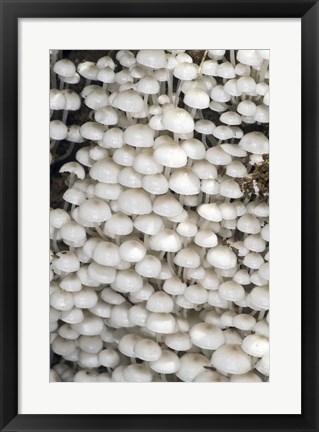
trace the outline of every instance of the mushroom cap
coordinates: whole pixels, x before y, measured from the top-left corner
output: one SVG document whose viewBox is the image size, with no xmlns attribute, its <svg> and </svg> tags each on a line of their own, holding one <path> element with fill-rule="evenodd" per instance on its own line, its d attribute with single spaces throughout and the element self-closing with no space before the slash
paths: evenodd
<svg viewBox="0 0 319 432">
<path fill-rule="evenodd" d="M 124 214 L 118 213 L 116 213 L 111 216 L 111 218 L 106 221 L 104 227 L 104 231 L 110 233 L 114 235 L 126 235 L 130 234 L 133 230 L 133 223 L 130 217 Z"/>
<path fill-rule="evenodd" d="M 90 121 L 85 123 L 80 127 L 80 133 L 83 138 L 90 140 L 98 141 L 103 139 L 103 135 L 105 131 L 105 126 L 102 124 L 95 122 Z"/>
<path fill-rule="evenodd" d="M 185 195 L 195 195 L 199 194 L 200 190 L 200 182 L 199 178 L 195 175 L 191 169 L 185 168 L 181 168 L 173 171 L 170 176 L 168 184 L 170 189 L 174 192 L 178 194 Z"/>
<path fill-rule="evenodd" d="M 70 216 L 65 210 L 58 208 L 56 209 L 50 209 L 50 225 L 55 228 L 58 229 L 59 229 L 66 223 L 70 221 Z"/>
<path fill-rule="evenodd" d="M 226 88 L 222 85 L 216 85 L 212 90 L 210 95 L 213 101 L 221 103 L 225 103 L 229 101 L 231 99 L 230 95 L 226 90 Z"/>
<path fill-rule="evenodd" d="M 256 88 L 256 83 L 254 79 L 250 76 L 243 76 L 238 79 L 236 84 L 238 89 L 241 93 L 250 94 L 255 92 Z"/>
<path fill-rule="evenodd" d="M 269 342 L 267 338 L 263 336 L 256 334 L 250 334 L 243 339 L 241 346 L 244 351 L 251 356 L 256 357 L 262 357 L 268 352 L 269 348 Z"/>
<path fill-rule="evenodd" d="M 239 345 L 224 345 L 219 348 L 213 353 L 211 361 L 213 366 L 218 370 L 224 373 L 229 373 L 233 375 L 239 375 L 248 372 L 252 369 L 252 358 L 245 353 Z"/>
<path fill-rule="evenodd" d="M 202 372 L 198 374 L 194 380 L 194 382 L 226 382 L 230 381 L 224 376 L 215 371 L 206 369 Z"/>
<path fill-rule="evenodd" d="M 258 307 L 265 310 L 268 310 L 270 306 L 269 290 L 269 286 L 257 286 L 250 292 L 250 297 L 254 304 Z"/>
<path fill-rule="evenodd" d="M 153 378 L 153 376 L 151 372 L 144 365 L 140 364 L 132 364 L 130 365 L 125 367 L 123 371 L 123 375 L 126 381 L 129 382 L 151 382 Z"/>
<path fill-rule="evenodd" d="M 143 286 L 143 278 L 132 269 L 127 269 L 125 270 L 119 270 L 117 274 L 115 283 L 112 284 L 112 288 L 119 292 L 124 293 L 135 293 L 141 290 Z"/>
<path fill-rule="evenodd" d="M 165 128 L 170 131 L 179 134 L 191 133 L 194 129 L 194 121 L 190 114 L 185 110 L 181 108 L 171 108 L 173 109 L 166 110 L 163 114 L 162 119 L 162 123 Z"/>
<path fill-rule="evenodd" d="M 144 277 L 149 278 L 156 278 L 160 275 L 161 269 L 161 261 L 156 257 L 152 255 L 146 255 L 143 259 L 136 264 L 135 269 L 137 273 Z"/>
<path fill-rule="evenodd" d="M 176 374 L 178 378 L 185 382 L 193 382 L 196 377 L 199 373 L 204 372 L 204 366 L 208 365 L 208 360 L 205 355 L 194 353 L 188 353 L 183 355 L 180 359 L 180 368 Z"/>
<path fill-rule="evenodd" d="M 249 252 L 249 253 L 245 255 L 243 262 L 244 265 L 249 268 L 252 269 L 258 270 L 260 267 L 264 262 L 263 256 L 256 252 Z"/>
<path fill-rule="evenodd" d="M 95 180 L 102 183 L 110 184 L 114 184 L 118 183 L 118 177 L 121 169 L 120 166 L 115 163 L 112 159 L 108 158 L 104 158 L 95 162 L 92 166 L 89 172 L 90 177 Z"/>
<path fill-rule="evenodd" d="M 154 361 L 160 359 L 161 355 L 162 355 L 162 351 L 159 345 L 154 341 L 150 339 L 142 338 L 137 341 L 134 347 L 135 358 L 136 357 L 137 357 L 143 360 L 148 361 Z"/>
<path fill-rule="evenodd" d="M 161 357 L 157 360 L 153 361 L 150 362 L 150 368 L 156 372 L 158 373 L 165 374 L 171 374 L 177 372 L 180 366 L 180 361 L 178 356 L 173 352 L 169 350 L 163 350 L 162 353 Z"/>
<path fill-rule="evenodd" d="M 206 159 L 211 163 L 214 165 L 227 165 L 231 163 L 232 161 L 232 156 L 224 151 L 221 146 L 210 147 L 206 152 Z"/>
<path fill-rule="evenodd" d="M 242 300 L 245 296 L 245 292 L 244 288 L 240 284 L 230 280 L 230 281 L 223 282 L 219 287 L 218 290 L 220 296 L 224 299 L 230 301 L 238 301 Z"/>
<path fill-rule="evenodd" d="M 123 328 L 132 327 L 132 324 L 129 319 L 128 314 L 131 306 L 129 302 L 124 302 L 122 303 L 114 306 L 111 311 L 111 316 L 109 320 L 109 322 L 110 326 L 116 329 L 121 329 Z"/>
<path fill-rule="evenodd" d="M 196 223 L 195 223 L 190 220 L 186 219 L 186 220 L 178 224 L 176 230 L 179 235 L 187 237 L 194 237 L 196 234 L 198 229 Z"/>
<path fill-rule="evenodd" d="M 114 125 L 118 123 L 118 115 L 114 108 L 110 107 L 104 107 L 106 106 L 102 107 L 96 111 L 95 110 L 94 118 L 97 122 L 107 126 Z M 104 133 L 102 138 L 103 140 L 104 135 Z"/>
<path fill-rule="evenodd" d="M 63 290 L 63 289 L 58 288 L 50 294 L 50 306 L 55 309 L 59 311 L 67 311 L 72 309 L 74 305 L 74 300 L 72 294 L 72 293 Z"/>
<path fill-rule="evenodd" d="M 123 186 L 129 188 L 141 188 L 142 186 L 142 182 L 143 176 L 139 173 L 135 171 L 132 167 L 124 167 L 120 172 L 118 178 L 118 182 Z"/>
<path fill-rule="evenodd" d="M 54 268 L 62 272 L 64 272 L 71 273 L 76 271 L 80 268 L 80 264 L 78 259 L 74 253 L 69 251 L 63 251 L 58 253 L 57 253 L 53 259 L 52 264 L 53 268 Z"/>
<path fill-rule="evenodd" d="M 237 258 L 234 252 L 227 246 L 225 246 L 219 245 L 214 248 L 210 249 L 207 254 L 207 261 L 213 266 L 220 269 L 230 269 L 235 267 L 237 263 Z"/>
<path fill-rule="evenodd" d="M 104 132 L 103 137 L 101 142 L 99 142 L 99 145 L 105 148 L 120 148 L 122 147 L 124 142 L 123 137 L 124 133 L 123 132 L 120 128 L 114 127 L 113 127 Z"/>
<path fill-rule="evenodd" d="M 185 94 L 184 99 L 184 103 L 190 107 L 193 108 L 200 109 L 204 109 L 209 107 L 210 99 L 207 93 L 203 90 L 197 87 L 193 88 L 190 88 Z"/>
<path fill-rule="evenodd" d="M 173 196 L 169 194 L 165 194 L 159 196 L 154 199 L 153 206 L 153 212 L 161 216 L 170 218 L 175 217 L 181 214 L 183 210 L 183 208 L 179 201 Z"/>
<path fill-rule="evenodd" d="M 168 139 L 157 147 L 154 151 L 154 157 L 155 161 L 165 166 L 173 168 L 177 168 L 185 166 L 187 163 L 187 156 L 184 150 L 171 139 L 167 136 Z"/>
<path fill-rule="evenodd" d="M 136 305 L 131 308 L 130 308 L 128 316 L 131 323 L 137 326 L 139 326 L 144 327 L 148 314 L 148 312 L 145 307 L 144 305 Z"/>
<path fill-rule="evenodd" d="M 66 99 L 62 91 L 61 91 L 57 89 L 50 89 L 49 97 L 50 105 L 50 109 L 53 110 L 63 110 L 65 107 L 66 103 Z"/>
<path fill-rule="evenodd" d="M 259 220 L 254 216 L 250 214 L 247 213 L 240 217 L 237 222 L 237 229 L 242 232 L 248 234 L 257 234 L 259 233 L 261 229 Z"/>
<path fill-rule="evenodd" d="M 235 72 L 234 67 L 230 62 L 226 61 L 227 62 L 220 63 L 217 68 L 216 70 L 217 76 L 227 79 L 235 78 Z"/>
<path fill-rule="evenodd" d="M 88 311 L 83 311 L 85 312 L 82 312 L 84 316 L 81 321 L 75 324 L 71 324 L 72 329 L 76 331 L 80 334 L 83 335 L 92 336 L 99 335 L 102 331 L 105 325 L 103 319 L 94 315 Z"/>
<path fill-rule="evenodd" d="M 156 214 L 154 213 L 149 213 L 151 214 L 137 216 L 134 221 L 134 227 L 139 231 L 143 233 L 149 235 L 153 235 L 151 236 L 158 234 L 162 229 L 164 227 L 162 218 Z"/>
<path fill-rule="evenodd" d="M 237 113 L 233 111 L 228 111 L 221 114 L 220 119 L 221 122 L 224 123 L 229 126 L 234 126 L 239 125 L 242 123 L 242 119 L 240 115 Z"/>
<path fill-rule="evenodd" d="M 165 292 L 161 291 L 157 291 L 151 295 L 147 301 L 146 306 L 146 307 L 150 312 L 163 313 L 168 313 L 172 312 L 174 308 L 174 304 L 172 299 L 170 295 L 169 295 Z"/>
<path fill-rule="evenodd" d="M 235 316 L 233 319 L 233 326 L 241 330 L 243 330 L 248 331 L 253 329 L 256 323 L 256 319 L 252 316 L 248 314 L 239 314 Z"/>
<path fill-rule="evenodd" d="M 136 90 L 141 93 L 147 95 L 153 95 L 158 93 L 160 89 L 159 83 L 155 77 L 156 76 L 149 75 L 142 78 L 137 82 L 136 86 Z"/>
<path fill-rule="evenodd" d="M 140 336 L 136 334 L 125 334 L 120 340 L 118 344 L 118 350 L 123 354 L 128 357 L 133 358 L 135 357 L 135 353 L 134 349 L 136 344 L 140 339 L 141 341 L 141 336 Z"/>
<path fill-rule="evenodd" d="M 255 365 L 257 371 L 264 375 L 269 376 L 269 351 L 256 363 L 256 367 Z"/>
<path fill-rule="evenodd" d="M 78 337 L 78 344 L 82 351 L 84 351 L 88 353 L 92 353 L 96 354 L 100 352 L 102 350 L 103 346 L 103 342 L 99 336 L 90 336 L 80 335 L 82 336 L 77 335 Z"/>
<path fill-rule="evenodd" d="M 193 304 L 198 305 L 206 303 L 208 295 L 207 291 L 202 285 L 198 284 L 187 286 L 184 292 L 184 296 L 186 300 Z M 196 279 L 193 276 L 192 279 Z"/>
<path fill-rule="evenodd" d="M 194 247 L 188 247 L 180 250 L 175 256 L 173 260 L 175 264 L 181 267 L 188 268 L 197 268 L 200 264 L 200 256 L 197 252 Z"/>
<path fill-rule="evenodd" d="M 144 176 L 143 179 L 142 183 L 143 189 L 150 193 L 150 194 L 159 195 L 167 193 L 169 188 L 168 187 L 168 183 L 166 179 L 162 174 L 158 173 L 158 174 Z"/>
<path fill-rule="evenodd" d="M 60 230 L 60 234 L 62 238 L 64 241 L 66 240 L 73 243 L 81 242 L 86 240 L 86 232 L 83 226 L 79 225 L 77 222 L 71 221 L 66 223 L 62 226 Z"/>
<path fill-rule="evenodd" d="M 111 305 L 116 305 L 125 302 L 125 298 L 122 295 L 115 291 L 110 287 L 105 287 L 101 292 L 101 297 L 105 302 L 110 304 Z"/>
<path fill-rule="evenodd" d="M 187 62 L 180 62 L 182 63 L 178 63 L 174 69 L 174 73 L 173 71 L 175 77 L 181 80 L 193 80 L 197 77 L 198 73 L 198 67 L 196 64 Z"/>
<path fill-rule="evenodd" d="M 153 145 L 155 133 L 153 129 L 152 129 L 147 125 L 139 124 L 135 124 L 130 126 L 125 130 L 124 135 L 124 142 L 129 145 L 133 146 L 137 148 L 148 147 L 152 147 Z"/>
<path fill-rule="evenodd" d="M 197 209 L 198 214 L 203 218 L 206 220 L 210 221 L 219 222 L 222 220 L 222 215 L 220 210 L 216 203 L 210 203 L 208 204 L 201 204 Z"/>
<path fill-rule="evenodd" d="M 93 258 L 95 262 L 101 265 L 112 267 L 112 266 L 116 266 L 120 263 L 121 259 L 119 255 L 119 247 L 113 243 L 105 241 L 101 241 L 96 247 L 93 252 Z"/>
<path fill-rule="evenodd" d="M 68 131 L 67 127 L 62 121 L 58 120 L 52 120 L 51 122 L 50 120 L 49 130 L 49 134 L 51 139 L 54 140 L 62 140 L 66 138 L 67 136 Z"/>
<path fill-rule="evenodd" d="M 100 364 L 105 367 L 114 368 L 119 365 L 120 361 L 120 358 L 118 352 L 111 348 L 106 348 L 108 349 L 101 350 L 98 354 L 98 359 Z"/>
<path fill-rule="evenodd" d="M 165 281 L 163 285 L 163 290 L 169 294 L 172 295 L 179 295 L 183 294 L 186 288 L 186 283 L 184 283 L 177 277 L 173 277 L 166 280 Z"/>
<path fill-rule="evenodd" d="M 146 328 L 156 333 L 169 334 L 174 332 L 176 328 L 176 322 L 174 316 L 169 313 L 150 313 L 146 321 Z"/>
<path fill-rule="evenodd" d="M 222 140 L 225 141 L 230 139 L 233 138 L 233 133 L 232 129 L 229 126 L 221 125 L 215 128 L 213 132 L 214 138 L 215 136 L 218 140 Z"/>
<path fill-rule="evenodd" d="M 179 332 L 172 334 L 170 334 L 166 335 L 164 340 L 166 345 L 170 348 L 177 351 L 185 351 L 189 350 L 192 346 L 192 342 L 190 340 L 189 334 L 185 332 L 179 331 Z"/>
<path fill-rule="evenodd" d="M 166 228 L 157 234 L 151 237 L 150 242 L 150 248 L 157 251 L 177 252 L 181 249 L 182 245 L 181 239 L 177 233 L 170 229 Z"/>
<path fill-rule="evenodd" d="M 256 107 L 255 103 L 249 100 L 244 100 L 238 104 L 237 109 L 238 113 L 242 115 L 244 120 L 245 120 L 245 117 L 254 117 L 256 113 Z"/>
<path fill-rule="evenodd" d="M 194 243 L 201 247 L 206 248 L 211 248 L 217 246 L 218 242 L 218 239 L 215 233 L 209 230 L 205 230 L 201 229 L 201 230 L 197 232 L 194 239 Z"/>
<path fill-rule="evenodd" d="M 205 158 L 206 151 L 203 143 L 197 139 L 193 138 L 182 141 L 181 146 L 181 147 L 187 155 L 190 158 L 194 160 L 201 160 Z"/>
<path fill-rule="evenodd" d="M 162 172 L 163 168 L 163 166 L 157 162 L 154 158 L 152 150 L 147 149 L 142 151 L 138 154 L 136 156 L 133 163 L 133 168 L 138 172 L 145 175 L 154 175 Z"/>
<path fill-rule="evenodd" d="M 70 77 L 74 76 L 76 72 L 76 68 L 72 61 L 68 59 L 61 59 L 56 62 L 53 67 L 53 71 L 57 74 L 63 77 Z"/>
<path fill-rule="evenodd" d="M 154 69 L 166 68 L 167 61 L 166 59 L 166 55 L 164 50 L 154 49 L 143 49 L 138 52 L 136 58 L 137 62 L 144 66 Z"/>
<path fill-rule="evenodd" d="M 267 137 L 262 133 L 257 131 L 253 132 L 250 132 L 243 136 L 239 143 L 239 146 L 243 148 L 245 150 L 250 153 L 257 154 L 257 155 L 268 154 L 269 152 L 269 141 Z"/>
<path fill-rule="evenodd" d="M 111 218 L 111 213 L 109 205 L 104 201 L 98 198 L 91 198 L 93 199 L 88 199 L 81 203 L 79 207 L 79 214 L 80 218 L 93 223 L 100 223 L 107 220 Z"/>
<path fill-rule="evenodd" d="M 221 329 L 214 324 L 204 323 L 198 323 L 191 328 L 190 333 L 190 337 L 193 344 L 201 348 L 211 350 L 215 350 L 225 343 L 225 338 Z"/>
<path fill-rule="evenodd" d="M 232 156 L 239 157 L 246 157 L 248 153 L 237 144 L 224 143 L 220 145 L 223 151 Z"/>
<path fill-rule="evenodd" d="M 239 50 L 238 49 L 236 59 L 237 57 L 238 62 L 242 63 L 246 65 L 252 66 L 254 67 L 259 66 L 262 61 L 262 60 L 258 55 L 256 51 L 257 50 Z"/>
<path fill-rule="evenodd" d="M 141 261 L 145 257 L 146 253 L 146 249 L 143 243 L 140 241 L 136 239 L 131 239 L 122 243 L 119 247 L 119 254 L 122 260 L 129 262 L 135 263 Z"/>
<path fill-rule="evenodd" d="M 231 177 L 238 178 L 242 178 L 247 176 L 248 174 L 246 166 L 241 162 L 237 160 L 233 160 L 226 168 L 226 174 Z"/>
<path fill-rule="evenodd" d="M 240 198 L 244 195 L 243 194 L 238 183 L 234 180 L 229 178 L 230 179 L 225 179 L 220 183 L 220 187 L 219 194 L 227 198 L 234 199 Z"/>
<path fill-rule="evenodd" d="M 127 90 L 125 90 L 121 92 L 116 95 L 113 101 L 113 107 L 117 108 L 123 111 L 131 113 L 136 113 L 142 111 L 144 108 L 144 103 L 142 97 L 135 91 L 131 89 Z"/>
<path fill-rule="evenodd" d="M 77 70 L 80 75 L 89 80 L 95 80 L 97 79 L 97 75 L 99 71 L 99 70 L 94 62 L 89 61 L 85 61 L 77 65 Z"/>
<path fill-rule="evenodd" d="M 129 189 L 122 192 L 118 199 L 118 204 L 121 211 L 126 214 L 131 215 L 141 215 L 148 214 L 152 212 L 152 204 L 150 200 L 149 195 L 142 189 Z"/>
</svg>

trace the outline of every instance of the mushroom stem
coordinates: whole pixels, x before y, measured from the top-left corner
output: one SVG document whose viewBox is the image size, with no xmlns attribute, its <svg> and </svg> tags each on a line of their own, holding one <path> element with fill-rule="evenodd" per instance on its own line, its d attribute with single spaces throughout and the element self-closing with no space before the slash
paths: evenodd
<svg viewBox="0 0 319 432">
<path fill-rule="evenodd" d="M 60 252 L 57 242 L 57 231 L 59 231 L 55 228 L 54 227 L 53 236 L 53 240 L 52 238 L 53 244 L 53 248 L 55 253 L 56 253 Z"/>
<path fill-rule="evenodd" d="M 94 223 L 94 226 L 97 232 L 100 236 L 102 239 L 107 240 L 107 238 L 103 232 L 100 226 L 96 223 Z"/>
<path fill-rule="evenodd" d="M 269 62 L 268 60 L 263 60 L 263 62 L 260 69 L 259 76 L 259 83 L 263 82 L 264 81 L 268 66 Z"/>
<path fill-rule="evenodd" d="M 67 151 L 67 152 L 55 159 L 56 162 L 64 160 L 70 156 L 74 148 L 75 145 L 74 141 L 69 147 Z"/>
<path fill-rule="evenodd" d="M 63 110 L 62 121 L 65 125 L 67 120 L 68 114 L 68 110 Z"/>
<path fill-rule="evenodd" d="M 181 89 L 183 84 L 183 80 L 179 80 L 179 81 L 176 91 L 175 95 L 174 106 L 175 108 L 178 107 L 180 92 L 181 94 Z"/>
<path fill-rule="evenodd" d="M 204 62 L 206 58 L 208 51 L 209 50 L 205 50 L 205 51 L 199 66 L 198 72 L 199 76 L 201 74 L 201 70 Z"/>
<path fill-rule="evenodd" d="M 266 311 L 263 309 L 261 309 L 258 316 L 257 320 L 259 321 L 263 319 Z"/>
<path fill-rule="evenodd" d="M 168 91 L 168 95 L 171 102 L 173 102 L 173 71 L 169 71 L 168 74 L 168 79 L 167 83 Z"/>
<path fill-rule="evenodd" d="M 144 234 L 144 245 L 147 250 L 148 248 L 149 240 L 149 236 L 148 234 Z"/>
<path fill-rule="evenodd" d="M 171 168 L 167 166 L 166 166 L 164 170 L 164 175 L 167 180 L 169 179 Z"/>
<path fill-rule="evenodd" d="M 230 50 L 230 58 L 232 66 L 235 67 L 236 65 L 235 54 L 235 50 Z"/>
<path fill-rule="evenodd" d="M 166 375 L 162 373 L 160 375 L 161 379 L 163 382 L 167 382 Z"/>
<path fill-rule="evenodd" d="M 164 258 L 166 251 L 161 251 L 159 258 L 161 260 Z"/>
</svg>

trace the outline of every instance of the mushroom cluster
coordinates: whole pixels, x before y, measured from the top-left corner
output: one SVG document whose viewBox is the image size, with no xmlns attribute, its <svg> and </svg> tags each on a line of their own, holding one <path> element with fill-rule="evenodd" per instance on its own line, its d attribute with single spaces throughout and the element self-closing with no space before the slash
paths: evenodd
<svg viewBox="0 0 319 432">
<path fill-rule="evenodd" d="M 213 50 L 199 51 L 146 49 L 138 51 L 123 50 L 107 53 L 93 52 L 95 59 L 82 61 L 77 57 L 61 51 L 51 51 L 50 130 L 50 146 L 52 181 L 50 219 L 50 316 L 51 358 L 50 381 L 77 382 L 266 382 L 269 375 L 269 193 L 268 185 L 269 57 L 268 50 Z"/>
</svg>

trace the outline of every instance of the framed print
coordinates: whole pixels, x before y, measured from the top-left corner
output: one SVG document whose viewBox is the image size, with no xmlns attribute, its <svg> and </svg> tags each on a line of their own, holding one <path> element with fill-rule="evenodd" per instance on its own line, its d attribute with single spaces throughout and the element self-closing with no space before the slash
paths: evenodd
<svg viewBox="0 0 319 432">
<path fill-rule="evenodd" d="M 141 1 L 62 2 L 1 1 L 1 366 L 1 431 L 54 430 L 158 430 L 265 430 L 317 431 L 318 427 L 318 388 L 317 255 L 318 1 L 245 1 L 171 2 Z"/>
</svg>

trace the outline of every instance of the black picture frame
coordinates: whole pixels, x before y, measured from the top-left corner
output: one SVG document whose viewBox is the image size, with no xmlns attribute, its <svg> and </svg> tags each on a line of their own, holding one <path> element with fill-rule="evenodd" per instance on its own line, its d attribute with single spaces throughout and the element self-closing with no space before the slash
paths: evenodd
<svg viewBox="0 0 319 432">
<path fill-rule="evenodd" d="M 1 166 L 0 218 L 0 276 L 1 280 L 0 307 L 1 362 L 0 367 L 0 425 L 1 431 L 156 431 L 285 431 L 319 431 L 318 352 L 318 309 L 318 222 L 318 129 L 319 113 L 318 109 L 319 55 L 319 1 L 309 0 L 200 0 L 194 2 L 187 0 L 103 0 L 99 1 L 77 0 L 29 1 L 1 0 L 1 126 L 0 162 Z M 159 17 L 186 18 L 196 17 L 233 18 L 301 18 L 302 26 L 302 241 L 302 415 L 100 415 L 18 415 L 18 408 L 18 174 L 18 41 L 18 18 L 53 18 L 134 17 L 144 18 Z"/>
</svg>

